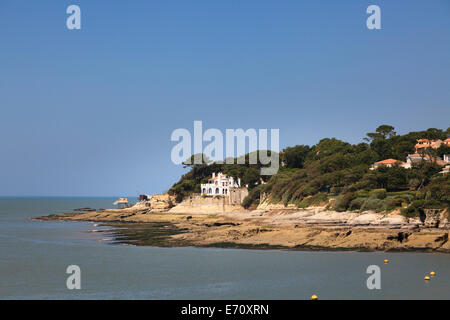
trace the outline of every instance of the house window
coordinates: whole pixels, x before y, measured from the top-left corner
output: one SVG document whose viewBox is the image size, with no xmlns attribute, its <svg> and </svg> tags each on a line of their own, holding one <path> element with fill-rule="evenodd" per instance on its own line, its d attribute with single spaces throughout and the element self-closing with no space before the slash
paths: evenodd
<svg viewBox="0 0 450 320">
<path fill-rule="evenodd" d="M 206 193 L 206 188 L 203 188 L 203 193 Z"/>
<path fill-rule="evenodd" d="M 219 188 L 216 188 L 215 193 L 218 194 L 219 194 Z"/>
<path fill-rule="evenodd" d="M 208 194 L 212 194 L 212 189 L 210 188 L 209 187 Z"/>
</svg>

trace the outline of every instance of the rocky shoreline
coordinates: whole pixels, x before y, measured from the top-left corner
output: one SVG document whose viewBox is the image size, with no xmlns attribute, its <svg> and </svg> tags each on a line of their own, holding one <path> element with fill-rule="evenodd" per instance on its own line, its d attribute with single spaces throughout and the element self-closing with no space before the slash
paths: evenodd
<svg viewBox="0 0 450 320">
<path fill-rule="evenodd" d="M 218 212 L 212 212 L 193 214 L 192 212 L 184 213 L 161 207 L 157 212 L 141 206 L 135 206 L 130 208 L 80 212 L 78 211 L 45 216 L 36 219 L 43 220 L 90 221 L 102 222 L 113 228 L 113 234 L 117 242 L 136 245 L 167 246 L 188 246 L 255 249 L 319 250 L 336 251 L 413 251 L 450 253 L 450 244 L 448 240 L 449 226 L 447 218 L 443 213 L 432 215 L 423 221 L 417 218 L 409 219 L 397 214 L 382 214 L 370 212 L 361 213 L 328 211 L 321 207 L 298 210 L 266 210 Z"/>
</svg>

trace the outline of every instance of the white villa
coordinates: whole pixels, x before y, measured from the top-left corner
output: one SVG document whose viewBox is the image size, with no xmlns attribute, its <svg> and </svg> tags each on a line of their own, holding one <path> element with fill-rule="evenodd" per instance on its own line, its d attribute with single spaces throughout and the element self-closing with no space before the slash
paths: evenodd
<svg viewBox="0 0 450 320">
<path fill-rule="evenodd" d="M 450 172 L 450 165 L 447 165 L 447 167 L 446 165 L 440 173 L 443 175 L 449 174 Z"/>
<path fill-rule="evenodd" d="M 217 174 L 212 172 L 212 178 L 210 178 L 206 184 L 201 184 L 201 193 L 207 196 L 224 195 L 230 195 L 231 188 L 241 188 L 241 180 L 239 177 L 236 181 L 233 177 L 229 177 L 225 174 L 220 172 Z"/>
</svg>

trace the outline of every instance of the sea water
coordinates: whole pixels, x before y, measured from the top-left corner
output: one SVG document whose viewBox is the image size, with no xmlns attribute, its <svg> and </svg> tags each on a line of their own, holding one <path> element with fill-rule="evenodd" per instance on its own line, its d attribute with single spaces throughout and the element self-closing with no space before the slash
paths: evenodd
<svg viewBox="0 0 450 320">
<path fill-rule="evenodd" d="M 107 233 L 101 232 L 101 226 L 88 222 L 39 221 L 30 218 L 54 213 L 71 211 L 79 207 L 110 208 L 115 198 L 0 198 L 0 299 L 309 299 L 312 294 L 318 295 L 320 299 L 450 299 L 450 254 L 418 253 L 309 252 L 277 250 L 248 250 L 240 249 L 139 247 L 115 244 Z M 78 265 L 81 271 L 81 290 L 69 290 L 65 283 L 70 275 L 65 272 L 69 265 Z M 381 289 L 368 290 L 366 268 L 371 265 L 379 265 L 381 272 Z M 437 275 L 428 282 L 424 282 L 424 276 L 434 270 Z M 388 264 L 383 263 L 383 259 L 390 259 Z"/>
</svg>

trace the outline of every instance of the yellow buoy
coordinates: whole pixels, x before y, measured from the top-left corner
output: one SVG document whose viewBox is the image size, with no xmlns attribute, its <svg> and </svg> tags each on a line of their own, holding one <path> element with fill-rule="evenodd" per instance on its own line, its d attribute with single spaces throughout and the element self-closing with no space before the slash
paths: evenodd
<svg viewBox="0 0 450 320">
<path fill-rule="evenodd" d="M 425 281 L 429 281 L 430 279 L 430 277 L 429 276 L 425 276 L 424 279 Z"/>
<path fill-rule="evenodd" d="M 431 274 L 430 275 L 433 277 L 437 274 L 433 271 L 429 273 Z"/>
<path fill-rule="evenodd" d="M 384 262 L 386 264 L 388 264 L 389 260 L 387 259 L 385 259 Z"/>
<path fill-rule="evenodd" d="M 318 296 L 316 295 L 312 295 L 311 298 L 311 300 L 318 300 Z"/>
</svg>

